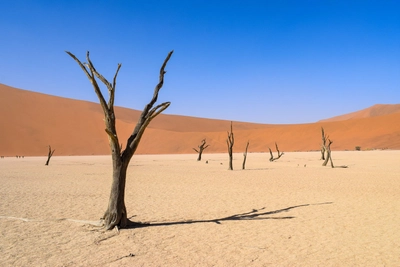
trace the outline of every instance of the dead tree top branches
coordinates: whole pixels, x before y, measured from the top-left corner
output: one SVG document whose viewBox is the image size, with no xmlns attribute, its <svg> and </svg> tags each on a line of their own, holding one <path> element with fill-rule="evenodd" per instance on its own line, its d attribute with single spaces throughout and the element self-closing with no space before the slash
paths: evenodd
<svg viewBox="0 0 400 267">
<path fill-rule="evenodd" d="M 202 140 L 200 145 L 198 145 L 198 149 L 194 148 L 192 149 L 198 153 L 198 157 L 197 161 L 201 161 L 201 157 L 204 150 L 208 147 L 210 146 L 208 145 L 206 145 L 206 139 L 204 139 Z"/>
<path fill-rule="evenodd" d="M 48 156 L 47 160 L 45 164 L 47 167 L 49 164 L 50 160 L 53 155 L 55 151 L 55 149 L 53 150 L 51 150 L 51 146 L 49 144 Z"/>
<path fill-rule="evenodd" d="M 278 155 L 277 157 L 274 157 L 271 149 L 269 147 L 269 151 L 271 156 L 269 160 L 271 162 L 272 162 L 279 159 L 284 153 L 285 152 L 280 153 L 277 143 L 275 141 L 275 145 Z"/>
<path fill-rule="evenodd" d="M 159 82 L 155 87 L 153 96 L 150 102 L 145 107 L 143 110 L 135 128 L 128 140 L 125 150 L 122 151 L 118 138 L 115 123 L 114 103 L 115 95 L 116 82 L 119 71 L 122 64 L 118 64 L 117 69 L 113 78 L 113 82 L 111 83 L 100 74 L 98 73 L 89 57 L 89 51 L 86 56 L 87 63 L 82 63 L 71 53 L 67 51 L 67 52 L 80 66 L 90 81 L 93 86 L 104 113 L 106 128 L 105 130 L 108 135 L 113 157 L 120 156 L 125 160 L 130 159 L 134 153 L 147 126 L 150 122 L 153 119 L 167 108 L 168 108 L 171 102 L 165 102 L 154 107 L 153 107 L 158 98 L 158 94 L 163 85 L 164 81 L 165 67 L 171 56 L 173 51 L 170 52 L 164 62 L 160 70 L 159 78 Z M 97 82 L 96 77 L 107 87 L 109 94 L 109 99 L 107 103 L 104 97 Z"/>
</svg>

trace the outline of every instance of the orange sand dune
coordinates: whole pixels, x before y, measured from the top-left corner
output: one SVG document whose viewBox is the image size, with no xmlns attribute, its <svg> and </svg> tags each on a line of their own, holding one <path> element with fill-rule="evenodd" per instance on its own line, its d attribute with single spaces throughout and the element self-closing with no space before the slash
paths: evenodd
<svg viewBox="0 0 400 267">
<path fill-rule="evenodd" d="M 368 108 L 358 111 L 338 116 L 333 117 L 328 119 L 320 120 L 320 122 L 328 122 L 346 120 L 351 119 L 366 118 L 385 115 L 396 113 L 400 113 L 400 104 L 377 104 Z"/>
<path fill-rule="evenodd" d="M 1 130 L 0 147 L 0 155 L 5 156 L 21 155 L 26 156 L 46 155 L 50 144 L 56 150 L 55 155 L 100 155 L 109 154 L 108 139 L 104 129 L 103 115 L 100 105 L 95 103 L 52 96 L 14 88 L 0 84 L 0 111 L 2 115 L 0 119 Z M 357 145 L 364 149 L 400 149 L 400 112 L 396 111 L 399 105 L 379 105 L 371 108 L 371 112 L 362 116 L 352 116 L 356 119 L 336 121 L 324 121 L 308 124 L 286 125 L 274 125 L 237 122 L 233 122 L 235 141 L 234 152 L 243 152 L 247 141 L 250 141 L 249 152 L 267 152 L 269 147 L 274 148 L 274 141 L 278 142 L 281 151 L 298 151 L 319 150 L 321 135 L 320 128 L 324 127 L 326 132 L 333 141 L 332 150 L 353 150 Z M 226 151 L 226 138 L 230 125 L 230 121 L 197 118 L 184 116 L 162 114 L 149 125 L 139 146 L 137 153 L 142 154 L 167 154 L 194 153 L 193 149 L 205 138 L 210 146 L 205 152 L 212 153 Z M 116 106 L 117 125 L 120 141 L 124 145 L 135 125 L 140 113 L 139 111 Z"/>
</svg>

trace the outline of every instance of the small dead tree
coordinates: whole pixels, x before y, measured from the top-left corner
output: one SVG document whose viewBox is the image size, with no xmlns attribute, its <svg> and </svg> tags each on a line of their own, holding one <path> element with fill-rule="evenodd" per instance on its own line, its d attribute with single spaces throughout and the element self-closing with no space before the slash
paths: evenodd
<svg viewBox="0 0 400 267">
<path fill-rule="evenodd" d="M 332 168 L 345 168 L 349 167 L 345 165 L 338 166 L 334 166 L 332 159 L 331 153 L 331 149 L 330 147 L 333 142 L 328 137 L 327 142 L 328 143 L 324 145 L 324 149 L 326 152 L 326 157 L 322 165 L 322 166 L 326 166 L 328 162 L 329 160 Z"/>
<path fill-rule="evenodd" d="M 327 143 L 328 136 L 325 134 L 324 129 L 325 128 L 321 127 L 322 136 L 321 153 L 321 160 L 325 160 L 325 155 Z"/>
<path fill-rule="evenodd" d="M 198 149 L 194 148 L 192 149 L 198 153 L 198 156 L 197 161 L 201 161 L 202 154 L 203 152 L 209 145 L 206 145 L 206 139 L 203 139 L 201 144 L 198 147 Z"/>
<path fill-rule="evenodd" d="M 243 154 L 244 157 L 242 165 L 242 170 L 246 169 L 245 168 L 246 161 L 247 157 L 247 153 L 249 144 L 249 141 L 248 141 L 246 146 L 245 151 Z"/>
<path fill-rule="evenodd" d="M 328 141 L 327 144 L 324 145 L 324 150 L 326 151 L 326 155 L 327 154 L 325 159 L 322 165 L 322 166 L 326 166 L 329 160 L 331 164 L 332 169 L 333 168 L 334 168 L 333 162 L 331 156 L 331 151 L 330 146 L 332 143 L 333 142 L 329 139 L 326 141 Z"/>
<path fill-rule="evenodd" d="M 274 157 L 271 149 L 269 147 L 269 151 L 271 156 L 269 160 L 271 162 L 272 162 L 279 159 L 284 153 L 285 152 L 280 153 L 277 143 L 275 141 L 275 145 L 278 155 L 277 157 Z"/>
<path fill-rule="evenodd" d="M 55 148 L 52 152 L 51 147 L 49 144 L 49 146 L 48 157 L 46 163 L 45 164 L 46 166 L 49 165 L 50 159 L 53 155 L 55 150 Z"/>
<path fill-rule="evenodd" d="M 153 96 L 150 102 L 145 106 L 131 135 L 128 139 L 124 151 L 120 145 L 116 129 L 116 120 L 114 110 L 114 99 L 116 87 L 116 81 L 118 73 L 122 64 L 118 64 L 112 83 L 111 83 L 99 73 L 98 73 L 89 57 L 89 51 L 86 56 L 87 63 L 83 63 L 71 53 L 67 51 L 66 53 L 70 55 L 78 64 L 84 72 L 91 83 L 98 98 L 104 113 L 106 130 L 105 130 L 108 135 L 112 157 L 113 171 L 113 176 L 110 196 L 108 206 L 106 211 L 102 218 L 104 227 L 108 230 L 118 227 L 124 228 L 128 225 L 129 221 L 127 217 L 127 213 L 125 203 L 125 189 L 127 169 L 130 161 L 136 150 L 146 128 L 153 119 L 163 111 L 169 107 L 170 102 L 165 102 L 158 105 L 154 106 L 158 98 L 158 94 L 164 83 L 165 68 L 173 52 L 173 50 L 168 54 L 161 67 L 159 75 L 159 81 L 154 90 Z M 109 99 L 107 103 L 98 84 L 97 79 L 101 81 L 107 88 L 109 93 Z"/>
<path fill-rule="evenodd" d="M 226 142 L 227 142 L 229 158 L 229 170 L 233 170 L 233 150 L 234 140 L 234 136 L 232 128 L 232 120 L 231 123 L 230 132 L 228 132 L 228 137 Z"/>
</svg>

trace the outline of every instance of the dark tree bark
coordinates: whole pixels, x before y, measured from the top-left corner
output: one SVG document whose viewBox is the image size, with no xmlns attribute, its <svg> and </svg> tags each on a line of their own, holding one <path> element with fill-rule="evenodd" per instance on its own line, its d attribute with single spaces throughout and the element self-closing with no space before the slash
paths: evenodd
<svg viewBox="0 0 400 267">
<path fill-rule="evenodd" d="M 321 127 L 322 136 L 321 153 L 321 160 L 325 160 L 325 155 L 327 143 L 328 136 L 325 134 L 324 129 L 325 128 Z"/>
<path fill-rule="evenodd" d="M 206 145 L 206 139 L 203 139 L 201 144 L 198 147 L 199 149 L 194 148 L 192 149 L 198 153 L 198 156 L 197 161 L 201 161 L 202 154 L 203 152 L 209 145 Z"/>
<path fill-rule="evenodd" d="M 244 157 L 242 165 L 242 170 L 246 169 L 245 168 L 246 161 L 247 157 L 247 153 L 249 144 L 249 142 L 248 140 L 245 151 L 243 155 Z"/>
<path fill-rule="evenodd" d="M 234 140 L 234 136 L 232 128 L 232 121 L 231 124 L 231 128 L 229 133 L 228 131 L 228 138 L 226 142 L 227 142 L 229 158 L 229 170 L 233 170 L 233 150 Z"/>
<path fill-rule="evenodd" d="M 53 151 L 51 150 L 51 146 L 49 145 L 48 157 L 46 162 L 45 165 L 48 166 L 50 161 L 50 158 L 53 156 L 55 149 Z"/>
<path fill-rule="evenodd" d="M 111 83 L 100 74 L 96 70 L 89 57 L 89 51 L 86 56 L 87 63 L 83 63 L 71 53 L 67 52 L 78 64 L 84 72 L 93 86 L 94 90 L 97 95 L 105 116 L 105 130 L 108 135 L 112 157 L 113 167 L 113 176 L 110 196 L 108 206 L 103 218 L 104 227 L 108 230 L 118 227 L 122 228 L 126 227 L 128 223 L 127 215 L 124 197 L 125 197 L 125 189 L 127 169 L 130 161 L 136 150 L 143 134 L 146 128 L 152 120 L 163 111 L 169 107 L 170 102 L 165 102 L 158 105 L 154 106 L 158 98 L 158 94 L 164 83 L 165 68 L 173 52 L 172 50 L 167 56 L 160 70 L 159 77 L 159 81 L 154 90 L 153 96 L 150 102 L 145 106 L 135 127 L 131 135 L 128 139 L 124 151 L 119 142 L 115 124 L 116 120 L 114 110 L 114 100 L 117 76 L 122 64 L 118 64 L 112 83 Z M 101 81 L 107 88 L 109 93 L 109 99 L 107 103 L 98 84 L 97 79 Z"/>
<path fill-rule="evenodd" d="M 269 147 L 269 151 L 271 156 L 269 160 L 271 162 L 277 160 L 285 153 L 281 152 L 283 153 L 280 153 L 277 143 L 275 141 L 275 145 L 278 155 L 277 157 L 274 157 L 271 149 Z"/>
</svg>

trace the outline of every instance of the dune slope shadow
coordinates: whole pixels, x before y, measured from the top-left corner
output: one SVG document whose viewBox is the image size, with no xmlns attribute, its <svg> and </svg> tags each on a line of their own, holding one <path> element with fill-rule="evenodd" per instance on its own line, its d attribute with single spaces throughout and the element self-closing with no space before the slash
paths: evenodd
<svg viewBox="0 0 400 267">
<path fill-rule="evenodd" d="M 265 209 L 265 207 L 258 209 L 253 209 L 252 211 L 220 218 L 213 219 L 197 220 L 174 221 L 170 222 L 158 222 L 150 223 L 138 222 L 130 221 L 130 222 L 127 228 L 137 228 L 148 227 L 163 226 L 180 225 L 200 223 L 213 223 L 220 224 L 224 221 L 252 220 L 267 220 L 274 219 L 278 220 L 287 219 L 294 219 L 294 216 L 270 216 L 277 214 L 290 211 L 290 210 L 302 207 L 317 205 L 322 205 L 333 204 L 333 202 L 325 202 L 323 203 L 307 204 L 303 204 L 277 210 L 263 212 Z"/>
</svg>

